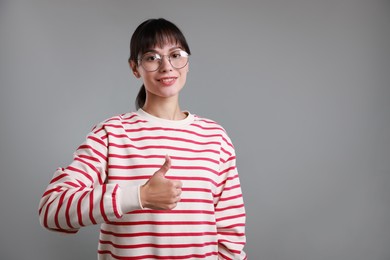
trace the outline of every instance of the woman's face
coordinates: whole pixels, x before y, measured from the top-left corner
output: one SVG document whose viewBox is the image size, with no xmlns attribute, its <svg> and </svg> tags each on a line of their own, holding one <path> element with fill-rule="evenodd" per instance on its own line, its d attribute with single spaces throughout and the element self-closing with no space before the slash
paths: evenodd
<svg viewBox="0 0 390 260">
<path fill-rule="evenodd" d="M 147 94 L 147 98 L 166 98 L 177 97 L 180 91 L 184 86 L 186 81 L 186 77 L 188 70 L 188 63 L 182 68 L 178 69 L 172 66 L 168 59 L 169 55 L 173 53 L 177 52 L 181 50 L 180 46 L 173 44 L 166 44 L 161 47 L 156 46 L 147 52 L 147 56 L 152 56 L 148 54 L 159 54 L 162 58 L 160 67 L 156 70 L 151 72 L 146 70 L 140 63 L 136 64 L 132 61 L 130 64 L 134 74 L 138 78 L 142 78 Z"/>
</svg>

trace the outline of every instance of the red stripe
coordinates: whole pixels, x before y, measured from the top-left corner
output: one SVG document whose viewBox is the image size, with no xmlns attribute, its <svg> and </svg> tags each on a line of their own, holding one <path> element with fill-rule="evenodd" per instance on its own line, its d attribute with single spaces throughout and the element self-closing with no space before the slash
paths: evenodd
<svg viewBox="0 0 390 260">
<path fill-rule="evenodd" d="M 119 214 L 118 207 L 118 206 L 116 202 L 117 191 L 119 187 L 119 185 L 116 185 L 113 191 L 112 198 L 113 211 L 117 218 L 119 218 L 122 216 Z"/>
<path fill-rule="evenodd" d="M 223 258 L 224 259 L 228 260 L 232 260 L 233 259 L 229 257 L 220 252 L 219 251 L 219 256 Z M 225 250 L 227 250 L 226 248 Z"/>
<path fill-rule="evenodd" d="M 120 118 L 121 120 L 121 116 L 117 116 L 112 118 L 111 118 L 105 121 L 104 123 L 112 122 L 116 122 L 120 123 L 121 122 Z"/>
<path fill-rule="evenodd" d="M 61 209 L 61 205 L 62 207 L 65 196 L 68 191 L 69 190 L 65 190 L 61 195 L 58 203 L 56 212 L 54 218 L 56 227 L 59 229 L 61 229 L 61 227 L 59 223 L 59 212 Z"/>
<path fill-rule="evenodd" d="M 224 187 L 224 191 L 231 190 L 233 190 L 241 187 L 240 184 L 235 184 L 237 185 L 234 185 L 230 187 Z"/>
<path fill-rule="evenodd" d="M 111 241 L 99 240 L 100 245 L 101 244 L 108 244 L 116 248 L 125 249 L 147 248 L 192 248 L 210 246 L 217 245 L 217 242 L 206 242 L 198 244 L 158 244 L 148 243 L 140 244 L 124 245 L 116 244 Z"/>
<path fill-rule="evenodd" d="M 197 117 L 197 121 L 200 122 L 204 122 L 209 124 L 218 125 L 220 125 L 218 123 L 212 120 L 209 120 L 204 118 L 200 118 L 196 116 Z"/>
<path fill-rule="evenodd" d="M 129 221 L 127 222 L 109 222 L 109 224 L 119 226 L 126 225 L 124 226 L 139 225 L 213 225 L 217 224 L 215 222 L 207 221 Z"/>
<path fill-rule="evenodd" d="M 241 214 L 229 216 L 218 218 L 217 217 L 217 222 L 220 222 L 226 220 L 238 218 L 244 217 L 246 216 L 245 213 L 243 213 Z"/>
<path fill-rule="evenodd" d="M 230 157 L 232 156 L 232 153 L 226 150 L 222 147 L 221 146 L 221 150 Z"/>
<path fill-rule="evenodd" d="M 81 159 L 77 157 L 73 160 L 78 161 L 88 166 L 89 166 L 90 169 L 96 173 L 99 183 L 100 184 L 101 184 L 102 186 L 103 182 L 101 178 L 99 170 L 92 164 Z"/>
<path fill-rule="evenodd" d="M 218 232 L 219 235 L 228 236 L 242 237 L 245 236 L 245 233 L 231 232 Z"/>
<path fill-rule="evenodd" d="M 211 191 L 210 189 L 204 188 L 194 188 L 182 187 L 182 191 L 186 191 L 201 192 L 210 193 Z"/>
<path fill-rule="evenodd" d="M 136 210 L 131 212 L 131 214 L 201 214 L 214 215 L 214 211 L 200 210 L 174 210 L 176 209 L 168 210 L 159 210 L 146 209 L 142 210 Z"/>
<path fill-rule="evenodd" d="M 204 135 L 206 134 L 201 134 L 195 131 L 191 131 L 182 129 L 169 128 L 159 127 L 141 127 L 143 128 L 131 129 L 126 129 L 126 132 L 140 132 L 153 131 L 157 131 L 162 130 L 160 131 L 179 132 L 191 134 L 197 136 L 209 138 L 216 137 L 222 137 L 222 135 L 220 134 L 212 134 Z"/>
<path fill-rule="evenodd" d="M 178 141 L 195 144 L 200 145 L 208 145 L 212 144 L 219 145 L 221 144 L 218 142 L 213 141 L 207 142 L 200 142 L 188 139 L 175 137 L 165 136 L 142 136 L 144 137 L 132 138 L 131 139 L 132 141 L 136 141 L 151 140 L 165 140 Z"/>
<path fill-rule="evenodd" d="M 47 206 L 45 212 L 43 224 L 46 228 L 50 228 L 48 224 L 48 213 L 51 205 L 54 201 L 54 200 L 50 202 Z"/>
<path fill-rule="evenodd" d="M 244 204 L 238 204 L 240 205 L 235 205 L 227 207 L 221 208 L 217 208 L 214 210 L 218 212 L 232 209 L 244 208 Z"/>
<path fill-rule="evenodd" d="M 96 126 L 92 129 L 94 134 L 98 135 L 100 131 L 101 133 L 101 131 L 105 132 L 105 128 L 104 130 L 103 126 L 101 126 L 98 128 L 97 129 L 98 126 L 99 125 Z"/>
<path fill-rule="evenodd" d="M 170 260 L 179 259 L 187 259 L 191 258 L 200 259 L 208 257 L 214 255 L 218 255 L 218 253 L 216 252 L 207 252 L 209 253 L 201 254 L 193 254 L 178 256 L 167 256 L 149 255 L 145 255 L 133 256 L 130 258 L 136 260 L 141 259 L 166 259 Z M 108 254 L 112 257 L 116 259 L 130 259 L 127 257 L 123 257 L 113 254 L 111 251 L 107 250 L 98 250 L 98 254 Z"/>
<path fill-rule="evenodd" d="M 111 180 L 123 180 L 121 181 L 130 180 L 141 180 L 145 179 L 146 180 L 150 179 L 151 176 L 108 176 L 108 179 Z"/>
<path fill-rule="evenodd" d="M 142 164 L 136 165 L 114 165 L 110 164 L 108 167 L 110 168 L 108 169 L 141 169 L 146 168 L 157 169 L 161 168 L 161 164 L 150 164 L 140 165 Z M 171 166 L 171 169 L 191 170 L 202 170 L 211 172 L 217 175 L 218 175 L 218 172 L 212 169 L 207 167 L 197 166 Z"/>
<path fill-rule="evenodd" d="M 218 242 L 221 243 L 221 242 L 240 245 L 245 245 L 245 242 L 236 242 L 224 239 L 219 239 Z"/>
<path fill-rule="evenodd" d="M 107 147 L 106 143 L 100 139 L 97 138 L 93 136 L 88 136 L 88 139 L 90 139 L 96 142 L 97 143 L 98 143 L 104 147 Z"/>
<path fill-rule="evenodd" d="M 180 201 L 180 202 L 185 203 L 201 203 L 212 204 L 214 203 L 213 200 L 201 199 L 188 199 L 182 198 Z"/>
<path fill-rule="evenodd" d="M 237 227 L 245 227 L 245 223 L 239 223 L 237 224 L 233 224 L 229 226 L 225 226 L 223 227 L 224 231 L 226 229 L 233 229 Z"/>
<path fill-rule="evenodd" d="M 44 197 L 54 192 L 59 192 L 61 191 L 61 187 L 56 187 L 52 189 L 50 189 L 45 192 L 43 192 L 45 193 L 41 196 Z"/>
<path fill-rule="evenodd" d="M 72 182 L 68 181 L 63 183 L 66 184 L 75 188 L 81 187 L 80 186 Z"/>
<path fill-rule="evenodd" d="M 228 141 L 223 135 L 222 137 L 223 141 L 229 146 L 234 149 L 234 148 L 233 144 Z"/>
<path fill-rule="evenodd" d="M 102 161 L 107 161 L 107 156 L 106 156 L 91 146 L 89 145 L 81 145 L 79 148 L 79 149 L 90 150 L 95 154 L 102 158 L 104 160 Z M 100 162 L 99 159 L 95 158 L 98 161 L 96 162 Z"/>
<path fill-rule="evenodd" d="M 141 165 L 110 165 L 112 164 L 108 165 L 109 169 L 137 169 L 148 168 L 157 169 L 161 168 L 161 164 L 157 164 Z"/>
<path fill-rule="evenodd" d="M 72 171 L 77 172 L 81 174 L 87 178 L 91 183 L 93 182 L 93 178 L 88 174 L 80 169 L 76 168 L 72 166 L 69 166 L 65 169 Z"/>
<path fill-rule="evenodd" d="M 51 184 L 56 182 L 63 178 L 64 178 L 69 175 L 65 173 L 63 173 L 59 175 L 51 180 L 50 183 Z"/>
<path fill-rule="evenodd" d="M 106 148 L 107 146 L 107 144 L 102 140 L 94 136 L 88 136 L 88 140 L 89 139 L 95 142 L 96 143 L 97 143 Z"/>
<path fill-rule="evenodd" d="M 94 191 L 91 191 L 89 194 L 90 197 L 89 202 L 89 208 L 90 206 L 89 213 L 89 217 L 90 219 L 93 224 L 97 224 L 96 220 L 95 220 L 93 215 L 94 207 Z"/>
<path fill-rule="evenodd" d="M 127 122 L 122 122 L 123 125 L 131 125 L 141 123 L 146 123 L 149 121 L 143 120 L 135 120 L 137 121 Z"/>
<path fill-rule="evenodd" d="M 238 194 L 238 195 L 227 197 L 221 197 L 219 201 L 224 201 L 233 200 L 239 198 L 243 197 L 242 196 L 242 194 Z"/>
<path fill-rule="evenodd" d="M 207 152 L 218 154 L 219 154 L 219 151 L 214 150 L 210 149 L 199 149 L 201 150 L 186 148 L 171 146 L 159 145 L 141 146 L 137 146 L 130 144 L 116 144 L 111 142 L 110 141 L 109 146 L 111 146 L 119 148 L 133 148 L 138 150 L 157 149 L 168 149 L 178 151 L 194 152 L 198 153 Z"/>
<path fill-rule="evenodd" d="M 236 166 L 232 166 L 230 167 L 226 169 L 225 169 L 218 174 L 221 175 L 227 172 L 234 170 L 236 170 Z"/>
<path fill-rule="evenodd" d="M 81 206 L 83 198 L 88 194 L 88 191 L 85 191 L 80 197 L 78 200 L 77 208 L 77 212 L 78 222 L 80 226 L 84 226 L 83 222 L 82 221 L 82 210 Z"/>
<path fill-rule="evenodd" d="M 165 157 L 165 155 L 151 155 L 131 154 L 118 154 L 110 153 L 107 157 L 114 158 L 128 159 L 135 158 L 142 158 L 146 159 L 159 158 L 164 159 Z M 202 161 L 208 161 L 217 164 L 219 164 L 219 161 L 210 158 L 202 157 L 190 157 L 174 156 L 170 156 L 172 160 L 178 160 L 193 161 L 197 160 Z"/>
<path fill-rule="evenodd" d="M 234 161 L 236 158 L 236 156 L 232 156 L 230 157 L 226 160 L 223 160 L 223 158 L 220 158 L 220 162 L 224 164 L 230 161 Z"/>
<path fill-rule="evenodd" d="M 217 187 L 225 185 L 227 181 L 230 181 L 239 177 L 238 176 L 236 173 L 236 175 L 226 178 L 224 181 L 217 185 L 219 186 Z"/>
<path fill-rule="evenodd" d="M 124 120 L 129 120 L 133 118 L 138 116 L 139 115 L 135 113 L 131 113 L 129 117 L 128 116 L 127 118 L 123 116 L 127 114 L 120 115 L 122 116 L 120 117 Z M 125 123 L 124 121 L 123 123 Z"/>
<path fill-rule="evenodd" d="M 221 196 L 223 192 L 231 190 L 237 189 L 241 187 L 240 184 L 236 184 L 238 185 L 234 185 L 230 187 L 224 187 L 223 190 L 224 191 L 222 191 L 218 194 L 215 195 L 215 197 L 219 197 Z"/>
<path fill-rule="evenodd" d="M 219 127 L 207 127 L 203 126 L 193 123 L 192 126 L 194 126 L 204 130 L 213 130 L 224 131 L 223 128 Z"/>
<path fill-rule="evenodd" d="M 100 163 L 100 160 L 92 156 L 81 154 L 77 155 L 81 158 L 89 160 L 95 162 Z"/>
<path fill-rule="evenodd" d="M 100 201 L 100 208 L 101 214 L 105 222 L 108 222 L 109 221 L 104 209 L 104 196 L 106 192 L 106 185 L 102 185 L 102 193 Z"/>
<path fill-rule="evenodd" d="M 80 150 L 90 150 L 95 154 L 103 159 L 103 161 L 106 161 L 107 159 L 107 157 L 97 150 L 91 146 L 89 145 L 82 145 L 77 149 Z M 91 156 L 91 158 L 94 158 L 97 162 L 101 162 L 98 159 Z"/>
<path fill-rule="evenodd" d="M 117 237 L 139 237 L 143 236 L 162 237 L 187 237 L 206 236 L 215 236 L 219 233 L 215 232 L 193 232 L 169 233 L 149 232 L 128 233 L 118 233 L 101 229 L 101 233 L 107 235 L 111 235 Z M 233 233 L 231 234 L 235 234 L 237 233 Z"/>
<path fill-rule="evenodd" d="M 224 184 L 218 184 L 213 180 L 209 178 L 201 177 L 194 177 L 178 176 L 174 177 L 170 176 L 166 176 L 166 178 L 173 180 L 179 180 L 184 181 L 182 180 L 195 181 L 203 181 L 211 183 L 215 186 L 221 186 Z M 144 175 L 140 176 L 108 176 L 109 180 L 120 180 L 124 181 L 131 180 L 146 180 L 150 179 L 151 176 L 149 175 Z"/>
<path fill-rule="evenodd" d="M 68 202 L 66 207 L 65 216 L 67 224 L 70 229 L 74 229 L 74 227 L 72 226 L 69 212 L 71 207 L 72 201 L 75 195 L 75 193 L 74 193 L 69 197 Z"/>
<path fill-rule="evenodd" d="M 79 185 L 77 186 L 80 186 L 84 188 L 87 187 L 83 182 L 80 182 L 82 181 L 78 179 L 75 181 L 77 181 Z"/>
</svg>

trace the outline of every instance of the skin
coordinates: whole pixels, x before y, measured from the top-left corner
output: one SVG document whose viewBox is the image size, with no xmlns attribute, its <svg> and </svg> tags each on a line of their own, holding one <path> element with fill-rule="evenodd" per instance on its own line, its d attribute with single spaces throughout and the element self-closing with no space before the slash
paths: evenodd
<svg viewBox="0 0 390 260">
<path fill-rule="evenodd" d="M 183 120 L 187 115 L 180 109 L 179 102 L 179 94 L 185 85 L 189 64 L 180 69 L 173 68 L 166 56 L 164 56 L 160 68 L 153 72 L 144 71 L 143 67 L 130 60 L 130 67 L 135 77 L 143 81 L 146 91 L 146 101 L 143 110 L 150 114 L 163 119 L 174 120 Z M 169 179 L 165 177 L 171 166 L 171 158 L 167 155 L 164 163 L 159 170 L 155 172 L 149 180 L 145 184 L 140 187 L 140 200 L 143 207 L 161 210 L 169 210 L 175 208 L 180 200 L 182 182 Z M 167 55 L 180 47 L 174 44 L 168 43 L 160 47 L 156 46 L 153 50 L 161 55 Z"/>
</svg>

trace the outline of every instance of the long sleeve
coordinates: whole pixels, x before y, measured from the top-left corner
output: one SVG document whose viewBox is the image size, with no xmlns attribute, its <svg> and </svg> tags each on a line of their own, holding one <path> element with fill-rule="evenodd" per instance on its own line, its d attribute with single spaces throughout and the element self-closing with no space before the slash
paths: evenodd
<svg viewBox="0 0 390 260">
<path fill-rule="evenodd" d="M 87 137 L 86 140 L 76 151 L 72 162 L 68 167 L 57 169 L 51 181 L 47 187 L 40 201 L 39 208 L 39 216 L 41 225 L 46 228 L 51 230 L 71 233 L 75 233 L 80 227 L 95 224 L 116 220 L 123 215 L 120 204 L 121 187 L 117 184 L 106 184 L 107 177 L 108 145 L 107 134 L 103 126 L 95 128 Z M 138 205 L 138 200 L 133 203 Z"/>
<path fill-rule="evenodd" d="M 216 219 L 218 238 L 218 251 L 219 259 L 247 259 L 245 252 L 243 250 L 246 241 L 245 230 L 245 223 L 246 217 L 245 210 L 241 188 L 238 173 L 236 166 L 236 158 L 234 148 L 229 138 L 225 136 L 222 141 L 220 165 L 220 181 L 218 185 L 219 193 L 215 198 L 215 203 Z"/>
</svg>

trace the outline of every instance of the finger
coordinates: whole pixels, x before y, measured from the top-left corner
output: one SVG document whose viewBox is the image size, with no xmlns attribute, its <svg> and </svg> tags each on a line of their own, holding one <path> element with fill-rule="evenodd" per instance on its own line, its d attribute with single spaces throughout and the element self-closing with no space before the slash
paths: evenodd
<svg viewBox="0 0 390 260">
<path fill-rule="evenodd" d="M 166 155 L 164 164 L 161 167 L 158 171 L 160 173 L 164 175 L 167 173 L 171 166 L 171 158 L 167 155 Z"/>
<path fill-rule="evenodd" d="M 172 181 L 173 185 L 176 189 L 181 189 L 183 185 L 181 181 Z"/>
</svg>

